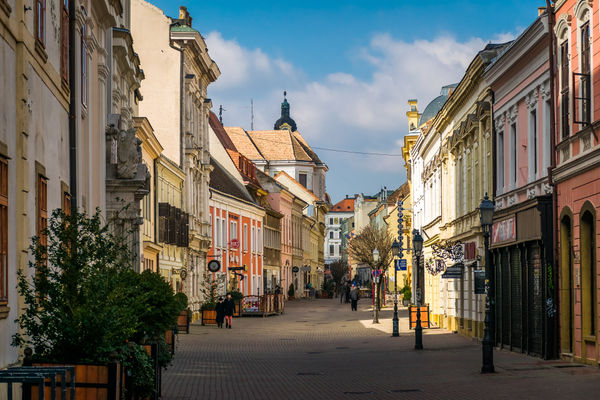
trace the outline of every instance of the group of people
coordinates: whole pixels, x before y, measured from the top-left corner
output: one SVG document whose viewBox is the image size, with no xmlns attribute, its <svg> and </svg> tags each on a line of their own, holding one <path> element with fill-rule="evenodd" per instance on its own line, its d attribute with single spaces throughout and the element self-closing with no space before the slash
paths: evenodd
<svg viewBox="0 0 600 400">
<path fill-rule="evenodd" d="M 343 282 L 342 290 L 340 294 L 340 302 L 345 301 L 345 303 L 351 303 L 351 311 L 357 311 L 357 303 L 360 298 L 360 294 L 358 285 L 354 282 L 348 282 Z"/>
<path fill-rule="evenodd" d="M 222 297 L 219 297 L 218 302 L 216 306 L 216 321 L 219 328 L 223 328 L 223 322 L 225 322 L 226 328 L 231 329 L 232 327 L 232 322 L 235 309 L 235 304 L 230 293 L 227 293 L 225 301 Z"/>
</svg>

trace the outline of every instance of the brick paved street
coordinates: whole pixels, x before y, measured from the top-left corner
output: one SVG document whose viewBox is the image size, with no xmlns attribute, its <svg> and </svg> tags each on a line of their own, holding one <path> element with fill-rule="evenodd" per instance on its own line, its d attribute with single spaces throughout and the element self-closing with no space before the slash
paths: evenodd
<svg viewBox="0 0 600 400">
<path fill-rule="evenodd" d="M 401 314 L 401 338 L 390 338 L 392 310 L 383 310 L 381 327 L 373 330 L 370 323 L 371 316 L 365 301 L 359 302 L 359 312 L 352 313 L 349 306 L 334 300 L 290 301 L 284 315 L 265 318 L 239 318 L 234 320 L 234 328 L 229 330 L 212 327 L 192 326 L 190 335 L 180 335 L 174 363 L 163 375 L 163 398 L 168 400 L 183 399 L 479 399 L 590 399 L 600 397 L 600 369 L 556 361 L 549 362 L 505 351 L 494 351 L 497 374 L 480 375 L 481 348 L 478 343 L 457 335 L 437 330 L 427 331 L 424 337 L 424 351 L 413 351 L 414 337 L 407 329 L 406 309 Z"/>
</svg>

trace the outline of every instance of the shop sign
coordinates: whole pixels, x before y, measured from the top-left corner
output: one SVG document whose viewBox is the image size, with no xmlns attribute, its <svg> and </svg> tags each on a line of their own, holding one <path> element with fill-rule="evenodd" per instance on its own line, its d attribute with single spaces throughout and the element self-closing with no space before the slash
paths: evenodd
<svg viewBox="0 0 600 400">
<path fill-rule="evenodd" d="M 474 273 L 474 293 L 477 294 L 486 294 L 485 289 L 485 270 L 475 270 Z"/>
<path fill-rule="evenodd" d="M 477 249 L 476 242 L 469 242 L 464 244 L 464 259 L 467 260 L 472 260 L 476 259 L 477 255 Z"/>
<path fill-rule="evenodd" d="M 254 312 L 259 312 L 260 310 L 260 298 L 257 296 L 246 296 L 243 300 L 243 312 L 251 313 Z"/>
<path fill-rule="evenodd" d="M 207 265 L 209 271 L 214 273 L 219 271 L 221 267 L 220 262 L 217 260 L 212 260 L 208 263 L 208 267 Z"/>
<path fill-rule="evenodd" d="M 492 227 L 492 244 L 496 244 L 505 242 L 516 241 L 516 234 L 515 217 L 513 217 L 494 223 Z"/>
<path fill-rule="evenodd" d="M 240 245 L 239 239 L 231 239 L 230 244 L 230 248 L 235 249 L 239 249 Z"/>
<path fill-rule="evenodd" d="M 459 263 L 452 266 L 446 268 L 446 270 L 443 275 L 442 273 L 442 278 L 447 279 L 458 279 L 462 278 L 463 274 L 463 263 Z"/>
<path fill-rule="evenodd" d="M 299 272 L 299 267 L 295 266 L 293 267 L 292 268 L 292 272 L 296 273 Z"/>
</svg>

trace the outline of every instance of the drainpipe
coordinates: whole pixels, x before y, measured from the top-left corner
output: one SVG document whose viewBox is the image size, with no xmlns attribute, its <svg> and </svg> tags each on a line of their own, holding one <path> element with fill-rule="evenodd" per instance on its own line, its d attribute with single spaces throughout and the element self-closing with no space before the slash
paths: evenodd
<svg viewBox="0 0 600 400">
<path fill-rule="evenodd" d="M 552 176 L 552 171 L 556 166 L 556 143 L 555 98 L 555 87 L 554 36 L 553 32 L 555 21 L 555 15 L 553 7 L 550 0 L 546 0 L 546 7 L 548 22 L 549 63 L 550 87 L 550 145 L 551 149 L 550 156 L 550 165 L 547 172 L 549 184 L 552 190 L 552 203 L 551 207 L 552 213 L 552 242 L 553 250 L 552 254 L 554 259 L 553 265 L 557 267 L 559 258 L 558 249 L 558 236 L 557 231 L 558 221 L 557 223 L 558 214 L 557 189 Z M 554 290 L 553 296 L 557 301 L 556 296 L 558 285 L 558 271 L 554 268 L 553 280 Z M 553 350 L 560 354 L 560 337 L 558 336 Z M 558 316 L 556 318 L 553 325 L 554 332 L 559 332 Z M 553 302 L 557 306 L 557 311 L 556 315 L 560 315 L 560 305 L 558 301 Z M 555 354 L 546 354 L 551 358 Z"/>
<path fill-rule="evenodd" d="M 76 123 L 76 110 L 77 98 L 76 94 L 75 53 L 75 1 L 69 1 L 69 8 L 69 88 L 70 92 L 69 119 L 69 182 L 71 197 L 71 208 L 72 212 L 77 212 L 77 146 Z"/>
</svg>

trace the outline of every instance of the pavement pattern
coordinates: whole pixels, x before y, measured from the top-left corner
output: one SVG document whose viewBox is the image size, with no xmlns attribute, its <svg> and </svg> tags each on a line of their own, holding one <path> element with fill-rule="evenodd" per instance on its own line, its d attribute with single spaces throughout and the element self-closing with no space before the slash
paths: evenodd
<svg viewBox="0 0 600 400">
<path fill-rule="evenodd" d="M 372 314 L 366 300 L 359 302 L 359 312 L 351 312 L 349 304 L 340 304 L 339 299 L 319 299 L 315 300 L 296 300 L 286 303 L 285 314 L 277 316 L 235 318 L 231 329 L 192 325 L 190 334 L 179 334 L 174 362 L 163 374 L 162 400 L 202 399 L 264 400 L 273 399 L 454 399 L 461 400 L 478 399 L 600 399 L 600 369 L 559 360 L 547 361 L 503 350 L 494 350 L 496 373 L 483 375 L 479 373 L 481 366 L 481 346 L 479 342 L 438 329 L 424 330 L 424 351 L 414 351 L 414 333 L 408 330 L 408 316 L 405 307 L 400 310 L 400 337 L 391 337 L 392 310 L 382 310 L 379 326 L 372 324 Z"/>
</svg>

